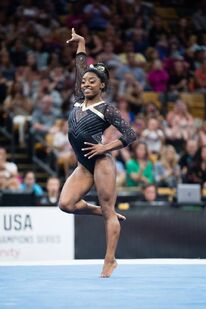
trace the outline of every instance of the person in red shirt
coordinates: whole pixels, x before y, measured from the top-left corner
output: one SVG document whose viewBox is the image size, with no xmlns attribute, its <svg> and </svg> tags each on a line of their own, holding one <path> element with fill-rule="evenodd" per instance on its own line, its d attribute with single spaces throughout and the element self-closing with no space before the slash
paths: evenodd
<svg viewBox="0 0 206 309">
<path fill-rule="evenodd" d="M 205 94 L 206 92 L 206 59 L 204 59 L 201 64 L 199 68 L 195 71 L 195 75 L 196 89 L 203 91 Z"/>
</svg>

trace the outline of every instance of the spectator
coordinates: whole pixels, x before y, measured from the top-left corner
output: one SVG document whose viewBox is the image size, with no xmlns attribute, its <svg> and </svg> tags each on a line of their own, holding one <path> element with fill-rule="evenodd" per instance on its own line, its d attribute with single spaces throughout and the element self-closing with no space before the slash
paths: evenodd
<svg viewBox="0 0 206 309">
<path fill-rule="evenodd" d="M 25 134 L 26 126 L 30 120 L 33 107 L 33 104 L 31 100 L 23 94 L 23 88 L 20 82 L 15 82 L 12 86 L 9 94 L 4 102 L 3 106 L 5 111 L 12 120 L 14 129 L 17 128 L 18 130 L 19 143 L 21 147 L 25 147 Z"/>
<path fill-rule="evenodd" d="M 200 66 L 195 72 L 195 76 L 196 90 L 200 91 L 206 94 L 206 57 L 202 62 Z"/>
<path fill-rule="evenodd" d="M 149 151 L 151 153 L 159 155 L 160 154 L 164 139 L 164 135 L 163 131 L 159 128 L 159 123 L 157 119 L 155 118 L 150 118 L 148 121 L 148 125 L 146 129 L 142 132 L 142 137 L 146 143 Z"/>
<path fill-rule="evenodd" d="M 11 162 L 7 161 L 7 152 L 5 148 L 1 147 L 0 148 L 0 162 L 1 170 L 3 169 L 5 173 L 7 179 L 8 178 L 12 176 L 18 176 L 18 169 L 17 165 L 13 162 Z"/>
<path fill-rule="evenodd" d="M 160 112 L 156 105 L 151 101 L 150 101 L 145 104 L 144 103 L 144 107 L 143 112 L 146 119 L 153 118 L 161 119 L 160 118 Z"/>
<path fill-rule="evenodd" d="M 194 120 L 192 116 L 188 111 L 186 104 L 182 101 L 178 100 L 175 105 L 173 111 L 169 112 L 167 116 L 167 119 L 169 127 L 165 129 L 166 136 L 170 141 L 174 141 L 181 140 L 185 141 L 193 137 L 193 136 L 195 132 Z"/>
<path fill-rule="evenodd" d="M 194 162 L 196 162 L 197 156 L 198 145 L 197 140 L 196 140 L 191 139 L 187 141 L 186 146 L 186 150 L 182 155 L 180 158 L 179 163 L 181 170 L 181 174 L 183 182 L 187 182 L 187 180 L 186 175 L 187 175 L 189 170 L 193 167 Z"/>
<path fill-rule="evenodd" d="M 149 42 L 151 46 L 155 46 L 156 42 L 160 39 L 161 35 L 165 34 L 166 35 L 167 35 L 167 31 L 163 25 L 163 21 L 160 16 L 157 16 L 157 14 L 154 18 L 152 27 L 151 28 L 149 32 Z"/>
<path fill-rule="evenodd" d="M 156 184 L 148 184 L 143 187 L 143 201 L 145 202 L 152 203 L 156 201 L 157 199 L 157 189 L 155 185 Z"/>
<path fill-rule="evenodd" d="M 2 105 L 4 101 L 6 98 L 9 84 L 8 82 L 3 76 L 2 72 L 0 70 L 0 117 L 2 112 L 3 112 L 3 108 Z"/>
<path fill-rule="evenodd" d="M 44 195 L 40 197 L 39 202 L 38 204 L 42 206 L 57 206 L 58 204 L 59 197 L 60 193 L 60 180 L 56 177 L 53 176 L 53 177 L 48 178 L 46 187 L 47 189 L 47 193 Z"/>
<path fill-rule="evenodd" d="M 134 49 L 134 45 L 132 41 L 126 41 L 124 45 L 124 46 L 121 47 L 121 51 L 119 55 L 120 60 L 122 64 L 127 65 L 128 63 L 128 54 L 132 53 L 133 55 L 134 53 L 134 59 L 135 61 L 140 67 L 145 65 L 146 63 L 146 59 L 144 55 L 140 53 L 136 53 Z"/>
<path fill-rule="evenodd" d="M 6 189 L 7 181 L 7 180 L 4 170 L 1 170 L 1 165 L 0 168 L 0 192 L 5 190 Z"/>
<path fill-rule="evenodd" d="M 49 54 L 46 50 L 44 46 L 43 39 L 39 37 L 34 41 L 34 52 L 36 60 L 37 69 L 41 71 L 47 68 L 48 62 Z"/>
<path fill-rule="evenodd" d="M 144 70 L 140 67 L 135 59 L 135 54 L 133 53 L 128 53 L 127 56 L 127 60 L 128 64 L 126 64 L 117 69 L 116 73 L 117 79 L 122 80 L 125 74 L 128 73 L 132 74 L 142 87 L 144 88 L 146 84 L 146 79 L 145 75 Z"/>
<path fill-rule="evenodd" d="M 130 107 L 128 103 L 124 97 L 120 98 L 119 97 L 118 104 L 118 108 L 123 118 L 128 122 L 132 124 L 133 122 L 134 124 L 135 118 L 135 114 L 132 112 L 131 111 Z"/>
<path fill-rule="evenodd" d="M 12 192 L 21 191 L 20 181 L 19 181 L 18 177 L 14 176 L 11 176 L 7 181 L 6 185 L 6 189 Z"/>
<path fill-rule="evenodd" d="M 137 186 L 146 184 L 154 182 L 153 181 L 153 167 L 151 161 L 149 161 L 149 155 L 148 151 L 147 146 L 144 142 L 138 142 L 134 148 L 134 158 L 129 160 L 126 162 L 127 180 L 127 186 Z"/>
<path fill-rule="evenodd" d="M 126 73 L 125 75 L 124 73 L 124 78 L 119 84 L 119 95 L 120 97 L 124 97 L 129 104 L 131 111 L 133 111 L 136 115 L 141 110 L 143 103 L 143 89 L 139 82 L 135 80 L 135 76 L 130 73 Z"/>
<path fill-rule="evenodd" d="M 174 147 L 172 145 L 168 145 L 162 150 L 160 161 L 157 161 L 154 165 L 154 174 L 155 180 L 158 186 L 175 188 L 180 181 L 180 168 L 178 164 L 178 157 Z"/>
<path fill-rule="evenodd" d="M 167 85 L 169 77 L 169 76 L 166 70 L 163 68 L 162 63 L 160 60 L 155 60 L 153 64 L 153 66 L 152 70 L 148 72 L 148 80 L 151 87 L 151 90 L 157 92 L 165 92 L 167 89 Z"/>
<path fill-rule="evenodd" d="M 53 135 L 51 132 L 50 136 L 47 136 L 47 142 L 49 137 L 50 139 L 51 137 L 51 142 L 49 143 L 52 149 L 54 149 L 55 154 L 57 158 L 57 162 L 59 165 L 63 165 L 65 176 L 68 177 L 70 169 L 73 165 L 73 167 L 77 164 L 76 158 L 68 139 L 68 121 L 66 120 L 60 120 L 58 124 L 58 128 L 56 125 L 56 130 L 55 128 Z"/>
<path fill-rule="evenodd" d="M 40 196 L 44 194 L 43 190 L 40 185 L 36 183 L 35 175 L 32 171 L 28 171 L 25 175 L 23 183 L 20 185 L 20 189 L 24 192 L 31 192 L 36 196 Z"/>
<path fill-rule="evenodd" d="M 146 127 L 145 118 L 144 116 L 140 114 L 141 115 L 138 115 L 135 119 L 135 121 L 133 127 L 137 135 L 137 138 L 141 138 L 142 134 L 142 133 Z"/>
<path fill-rule="evenodd" d="M 194 14 L 192 20 L 195 27 L 198 32 L 203 31 L 205 32 L 206 30 L 206 1 L 204 0 L 201 1 L 201 6 Z"/>
<path fill-rule="evenodd" d="M 152 70 L 153 64 L 155 60 L 159 60 L 159 55 L 156 49 L 152 47 L 148 47 L 145 53 L 147 61 L 146 66 L 146 72 L 150 72 L 148 71 Z"/>
<path fill-rule="evenodd" d="M 109 63 L 111 64 L 108 67 L 110 78 L 110 84 L 106 92 L 106 94 L 108 102 L 116 102 L 118 98 L 119 82 L 116 78 L 116 66 L 117 65 Z"/>
<path fill-rule="evenodd" d="M 188 171 L 186 175 L 187 183 L 197 183 L 201 184 L 202 187 L 206 188 L 206 146 L 202 146 L 195 161 L 194 159 L 193 162 L 192 166 Z"/>
<path fill-rule="evenodd" d="M 176 37 L 177 37 L 179 41 L 183 46 L 187 46 L 189 36 L 191 35 L 192 31 L 191 23 L 187 17 L 181 17 L 183 18 L 179 18 L 175 25 L 176 26 L 172 29 L 172 33 L 174 33 Z"/>
<path fill-rule="evenodd" d="M 80 31 L 81 35 L 86 38 L 86 47 L 88 48 L 89 54 L 91 58 L 93 60 L 92 64 L 94 62 L 94 58 L 98 57 L 103 51 L 103 45 L 102 38 L 101 38 L 97 35 L 93 33 L 94 34 L 90 34 L 89 31 L 89 30 L 86 25 L 82 25 L 81 29 L 83 29 L 83 27 L 87 29 L 87 33 L 83 32 Z M 89 60 L 88 58 L 87 61 Z"/>
<path fill-rule="evenodd" d="M 185 66 L 184 61 L 180 60 L 178 60 L 174 62 L 174 66 L 170 74 L 170 77 L 168 82 L 169 88 L 170 91 L 175 92 L 183 91 L 187 91 L 187 86 L 188 88 L 187 81 L 188 77 L 187 70 Z"/>
<path fill-rule="evenodd" d="M 20 66 L 24 66 L 26 62 L 26 49 L 22 40 L 20 39 L 16 39 L 14 43 L 12 48 L 11 49 L 11 60 L 14 65 L 14 66 L 18 67 Z"/>
<path fill-rule="evenodd" d="M 40 83 L 32 97 L 32 98 L 34 101 L 39 100 L 41 100 L 47 95 L 51 96 L 52 100 L 52 107 L 55 111 L 58 114 L 61 109 L 63 100 L 62 99 L 60 92 L 55 88 L 58 83 L 57 79 L 55 82 L 52 78 L 46 77 L 42 77 L 44 78 L 40 79 Z M 62 81 L 63 83 L 65 82 L 63 81 Z"/>
<path fill-rule="evenodd" d="M 206 146 L 206 122 L 205 119 L 198 133 L 198 138 L 200 146 Z"/>
<path fill-rule="evenodd" d="M 120 60 L 118 56 L 114 53 L 114 47 L 112 42 L 110 41 L 106 41 L 103 48 L 103 52 L 98 55 L 97 60 L 98 62 L 102 62 L 106 64 L 108 66 L 112 65 L 117 67 L 121 65 Z"/>
<path fill-rule="evenodd" d="M 0 71 L 3 77 L 8 81 L 12 81 L 14 79 L 15 73 L 15 67 L 12 65 L 9 53 L 8 52 L 6 49 L 2 49 L 0 53 L 1 57 L 0 64 Z"/>
<path fill-rule="evenodd" d="M 134 52 L 136 53 L 140 53 L 144 54 L 145 51 L 148 47 L 148 42 L 147 37 L 143 29 L 134 29 L 133 33 L 132 34 L 132 39 L 134 47 Z"/>
<path fill-rule="evenodd" d="M 111 13 L 109 7 L 100 3 L 99 2 L 99 1 L 94 0 L 90 1 L 93 3 L 89 4 L 86 4 L 83 10 L 84 12 L 85 17 L 86 21 L 87 22 L 90 29 L 101 30 L 105 30 L 108 24 L 108 21 L 111 15 Z"/>
<path fill-rule="evenodd" d="M 42 98 L 41 103 L 33 112 L 32 117 L 33 130 L 34 130 L 35 137 L 43 137 L 50 132 L 50 130 L 55 123 L 57 119 L 61 117 L 61 112 L 56 110 L 57 109 L 53 109 L 52 104 L 52 97 L 48 95 L 47 95 Z"/>
</svg>

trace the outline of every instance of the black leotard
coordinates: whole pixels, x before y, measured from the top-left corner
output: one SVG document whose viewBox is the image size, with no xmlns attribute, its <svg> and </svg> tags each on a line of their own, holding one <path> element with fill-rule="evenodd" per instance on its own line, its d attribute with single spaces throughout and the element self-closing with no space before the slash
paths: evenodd
<svg viewBox="0 0 206 309">
<path fill-rule="evenodd" d="M 120 139 L 124 147 L 135 141 L 136 137 L 136 133 L 132 130 L 130 126 L 121 116 L 119 111 L 114 105 L 106 103 L 105 101 L 99 102 L 90 106 L 86 107 L 83 102 L 84 98 L 80 88 L 82 76 L 87 68 L 86 61 L 86 54 L 82 53 L 78 53 L 76 57 L 76 71 L 75 94 L 76 102 L 69 116 L 69 139 L 75 153 L 79 162 L 93 174 L 94 170 L 95 162 L 99 156 L 96 156 L 89 159 L 83 155 L 86 153 L 81 149 L 88 147 L 83 142 L 101 143 L 103 133 L 110 125 L 114 125 L 122 134 L 119 139 Z"/>
</svg>

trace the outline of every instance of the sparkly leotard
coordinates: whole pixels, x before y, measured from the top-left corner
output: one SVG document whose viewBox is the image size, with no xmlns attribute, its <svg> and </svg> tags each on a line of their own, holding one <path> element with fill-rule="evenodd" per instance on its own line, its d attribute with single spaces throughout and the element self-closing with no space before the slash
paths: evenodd
<svg viewBox="0 0 206 309">
<path fill-rule="evenodd" d="M 96 160 L 101 156 L 96 156 L 89 159 L 84 156 L 85 152 L 81 150 L 87 146 L 83 142 L 90 142 L 96 144 L 101 142 L 103 133 L 110 125 L 114 125 L 122 134 L 119 139 L 120 139 L 124 147 L 135 141 L 136 137 L 136 133 L 132 130 L 129 124 L 121 117 L 120 113 L 117 108 L 113 105 L 104 101 L 97 103 L 87 107 L 86 108 L 83 102 L 85 100 L 80 87 L 82 77 L 87 68 L 86 59 L 86 54 L 82 53 L 78 53 L 76 57 L 76 71 L 75 92 L 75 96 L 76 102 L 69 116 L 69 140 L 71 144 L 79 162 L 93 174 Z"/>
</svg>

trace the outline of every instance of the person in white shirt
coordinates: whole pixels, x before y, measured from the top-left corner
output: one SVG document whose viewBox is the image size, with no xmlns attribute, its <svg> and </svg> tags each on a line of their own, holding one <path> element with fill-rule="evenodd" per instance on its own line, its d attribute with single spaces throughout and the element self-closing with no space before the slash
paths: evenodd
<svg viewBox="0 0 206 309">
<path fill-rule="evenodd" d="M 1 147 L 0 148 L 0 158 L 1 166 L 3 167 L 5 174 L 6 178 L 8 178 L 12 176 L 17 176 L 18 174 L 18 169 L 17 165 L 13 162 L 11 162 L 7 161 L 7 152 L 5 148 Z"/>
<path fill-rule="evenodd" d="M 155 118 L 150 118 L 148 122 L 148 125 L 146 129 L 142 132 L 142 136 L 144 139 L 148 147 L 150 153 L 152 153 L 159 154 L 161 150 L 164 139 L 165 138 L 164 135 L 163 131 L 159 128 L 159 123 L 157 119 Z"/>
</svg>

